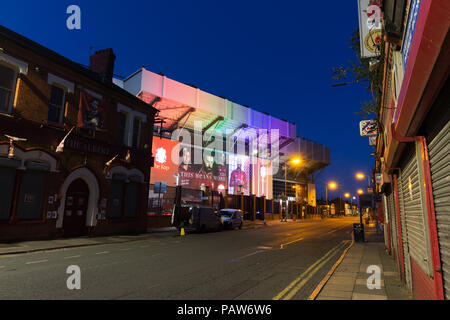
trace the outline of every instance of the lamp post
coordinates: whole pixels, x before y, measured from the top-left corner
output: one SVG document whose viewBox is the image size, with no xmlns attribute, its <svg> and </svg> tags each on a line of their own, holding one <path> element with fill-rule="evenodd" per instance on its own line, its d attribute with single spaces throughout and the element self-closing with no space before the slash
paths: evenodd
<svg viewBox="0 0 450 320">
<path fill-rule="evenodd" d="M 327 195 L 328 189 L 329 187 L 332 191 L 333 190 L 337 188 L 337 184 L 334 182 L 329 182 L 326 186 L 326 199 L 327 211 L 328 209 L 328 197 Z M 331 212 L 330 213 L 331 215 Z"/>
<path fill-rule="evenodd" d="M 359 201 L 359 208 L 360 222 L 362 225 L 362 212 L 360 200 Z M 358 189 L 357 194 L 358 192 L 358 196 L 359 195 L 365 194 L 364 193 L 363 189 Z"/>
<path fill-rule="evenodd" d="M 350 196 L 350 193 L 346 193 L 344 194 L 345 198 L 348 198 L 346 199 L 350 198 L 351 194 Z M 346 215 L 345 208 L 345 201 L 344 204 L 344 217 Z"/>
<path fill-rule="evenodd" d="M 286 202 L 285 201 L 286 207 L 286 211 L 288 210 L 287 201 L 287 167 L 289 163 L 293 165 L 298 166 L 302 161 L 301 157 L 295 156 L 293 157 L 292 157 L 287 161 L 286 161 L 284 165 L 285 173 L 284 177 L 285 187 L 284 197 L 283 197 Z M 286 213 L 286 219 L 287 217 L 287 211 Z"/>
<path fill-rule="evenodd" d="M 355 176 L 357 180 L 362 180 L 366 177 L 364 173 L 358 172 Z M 372 186 L 371 185 L 370 179 L 369 175 L 367 175 L 368 187 Z"/>
</svg>

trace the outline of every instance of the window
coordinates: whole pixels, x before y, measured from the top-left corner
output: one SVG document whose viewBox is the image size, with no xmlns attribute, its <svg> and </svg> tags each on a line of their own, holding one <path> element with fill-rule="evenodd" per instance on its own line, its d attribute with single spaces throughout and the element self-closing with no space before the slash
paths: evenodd
<svg viewBox="0 0 450 320">
<path fill-rule="evenodd" d="M 123 202 L 123 196 L 124 188 L 126 177 L 120 174 L 113 174 L 111 185 L 110 194 L 110 203 L 109 214 L 110 218 L 121 218 L 122 214 Z"/>
<path fill-rule="evenodd" d="M 133 137 L 132 146 L 138 148 L 139 146 L 139 142 L 140 126 L 141 122 L 140 119 L 136 118 L 134 118 L 133 129 Z"/>
<path fill-rule="evenodd" d="M 13 94 L 14 83 L 15 79 L 15 74 L 16 74 L 14 70 L 3 65 L 0 65 L 0 112 L 8 112 Z"/>
<path fill-rule="evenodd" d="M 56 86 L 52 85 L 51 88 L 51 93 L 48 112 L 48 120 L 49 122 L 60 123 L 62 122 L 62 117 L 64 109 L 65 99 L 65 94 L 64 89 L 60 88 Z"/>
<path fill-rule="evenodd" d="M 125 217 L 130 218 L 135 218 L 137 215 L 137 209 L 139 190 L 140 185 L 137 182 L 131 181 L 127 185 L 125 197 Z"/>
<path fill-rule="evenodd" d="M 118 143 L 120 144 L 124 144 L 125 142 L 125 136 L 126 128 L 127 116 L 123 113 L 119 112 L 118 129 Z"/>
<path fill-rule="evenodd" d="M 32 170 L 27 169 L 22 177 L 19 195 L 19 199 L 18 203 L 17 212 L 19 219 L 24 220 L 42 220 L 42 210 L 43 199 L 45 187 L 45 175 L 46 175 L 44 171 Z"/>
<path fill-rule="evenodd" d="M 10 217 L 11 206 L 13 197 L 14 186 L 15 182 L 15 175 L 16 173 L 15 168 L 11 168 L 5 167 L 0 166 L 0 175 L 2 178 L 2 182 L 0 185 L 0 203 L 2 204 L 0 207 L 0 220 L 8 220 Z"/>
</svg>

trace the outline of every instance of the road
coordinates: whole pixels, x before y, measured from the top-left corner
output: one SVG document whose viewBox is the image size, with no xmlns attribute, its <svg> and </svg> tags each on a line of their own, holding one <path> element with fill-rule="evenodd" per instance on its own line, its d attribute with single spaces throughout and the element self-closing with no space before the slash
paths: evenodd
<svg viewBox="0 0 450 320">
<path fill-rule="evenodd" d="M 0 300 L 11 299 L 195 299 L 216 299 L 220 300 L 245 299 L 306 299 L 338 259 L 350 243 L 352 223 L 357 222 L 358 218 L 335 218 L 331 219 L 281 223 L 255 229 L 225 231 L 216 233 L 190 234 L 182 238 L 171 234 L 156 234 L 149 239 L 126 243 L 76 248 L 0 257 Z M 81 271 L 81 290 L 68 290 L 66 283 L 69 276 L 66 272 L 69 265 L 78 265 Z"/>
</svg>

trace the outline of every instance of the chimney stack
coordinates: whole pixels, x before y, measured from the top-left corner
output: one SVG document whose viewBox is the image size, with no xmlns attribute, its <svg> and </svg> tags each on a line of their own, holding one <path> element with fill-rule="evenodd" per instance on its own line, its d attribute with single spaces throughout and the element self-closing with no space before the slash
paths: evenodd
<svg viewBox="0 0 450 320">
<path fill-rule="evenodd" d="M 105 49 L 97 51 L 92 55 L 90 57 L 90 70 L 97 73 L 101 75 L 105 81 L 112 82 L 114 67 L 114 63 L 116 57 L 111 48 Z"/>
</svg>

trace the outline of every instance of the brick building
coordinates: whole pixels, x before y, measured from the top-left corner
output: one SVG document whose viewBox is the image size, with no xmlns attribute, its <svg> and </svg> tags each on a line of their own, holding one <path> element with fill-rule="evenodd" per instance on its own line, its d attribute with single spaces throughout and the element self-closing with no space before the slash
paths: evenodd
<svg viewBox="0 0 450 320">
<path fill-rule="evenodd" d="M 90 70 L 28 39 L 0 26 L 0 239 L 19 239 L 61 236 L 98 235 L 145 231 L 148 190 L 150 175 L 153 128 L 156 109 L 112 83 L 115 56 L 111 49 L 97 51 L 90 59 Z"/>
</svg>

